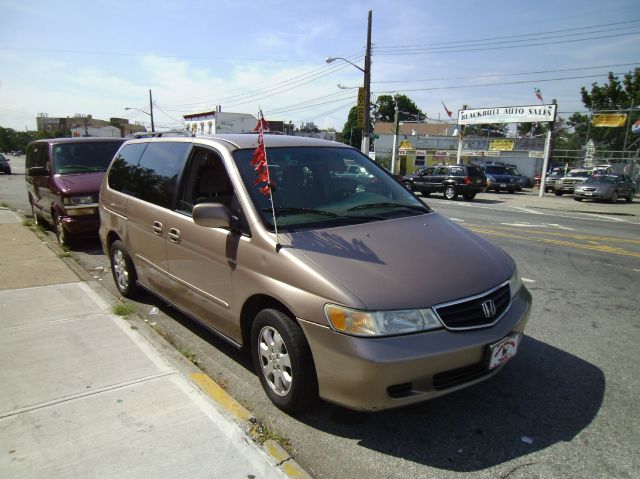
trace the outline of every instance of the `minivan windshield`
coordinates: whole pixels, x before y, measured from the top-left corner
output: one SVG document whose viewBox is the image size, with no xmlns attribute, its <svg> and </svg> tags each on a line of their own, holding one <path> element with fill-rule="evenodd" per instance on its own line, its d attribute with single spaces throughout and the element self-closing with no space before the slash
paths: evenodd
<svg viewBox="0 0 640 479">
<path fill-rule="evenodd" d="M 273 186 L 273 210 L 269 197 L 262 194 L 255 184 L 256 174 L 251 163 L 254 150 L 246 149 L 234 151 L 233 155 L 235 162 L 256 209 L 266 227 L 273 230 L 273 217 L 275 213 L 278 228 L 283 231 L 301 229 L 337 226 L 431 213 L 430 209 L 405 189 L 382 168 L 354 149 L 341 147 L 267 147 L 267 157 L 271 182 Z M 354 166 L 364 168 L 366 175 L 353 175 Z"/>
<path fill-rule="evenodd" d="M 113 141 L 107 142 L 97 142 L 65 143 L 54 145 L 53 150 L 53 156 L 54 172 L 57 174 L 75 174 L 93 172 L 102 172 L 106 171 L 117 150 L 121 147 L 121 142 Z"/>
</svg>

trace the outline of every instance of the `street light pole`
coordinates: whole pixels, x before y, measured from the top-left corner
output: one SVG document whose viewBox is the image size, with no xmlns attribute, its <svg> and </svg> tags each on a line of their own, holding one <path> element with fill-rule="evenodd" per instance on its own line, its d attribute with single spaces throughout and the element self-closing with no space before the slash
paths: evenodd
<svg viewBox="0 0 640 479">
<path fill-rule="evenodd" d="M 371 80 L 370 76 L 371 66 L 371 37 L 372 11 L 369 9 L 368 16 L 367 45 L 364 69 L 343 57 L 330 57 L 326 59 L 326 63 L 331 63 L 337 60 L 342 60 L 350 64 L 359 70 L 364 73 L 364 95 L 365 99 L 364 110 L 364 121 L 363 134 L 361 146 L 361 152 L 368 156 L 370 147 L 371 124 L 370 111 L 371 104 L 370 99 L 370 84 Z"/>
<path fill-rule="evenodd" d="M 365 59 L 364 76 L 364 90 L 365 100 L 364 123 L 362 150 L 363 153 L 368 156 L 370 149 L 371 124 L 370 111 L 370 104 L 371 58 L 371 39 L 372 17 L 372 11 L 369 9 L 368 16 L 367 41 L 367 47 Z"/>
</svg>

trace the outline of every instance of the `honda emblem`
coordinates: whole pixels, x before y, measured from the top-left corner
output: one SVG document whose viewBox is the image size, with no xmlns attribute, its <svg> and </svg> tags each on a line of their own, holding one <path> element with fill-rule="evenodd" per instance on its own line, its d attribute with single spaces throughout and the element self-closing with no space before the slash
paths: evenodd
<svg viewBox="0 0 640 479">
<path fill-rule="evenodd" d="M 482 306 L 482 310 L 485 317 L 485 318 L 489 319 L 496 315 L 496 308 L 495 304 L 493 300 L 486 300 L 488 301 L 483 302 L 481 306 Z"/>
</svg>

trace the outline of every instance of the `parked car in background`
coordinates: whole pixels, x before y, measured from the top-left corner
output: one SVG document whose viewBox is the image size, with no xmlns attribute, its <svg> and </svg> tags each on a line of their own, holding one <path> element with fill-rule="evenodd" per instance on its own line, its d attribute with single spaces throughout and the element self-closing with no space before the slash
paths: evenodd
<svg viewBox="0 0 640 479">
<path fill-rule="evenodd" d="M 519 349 L 530 311 L 531 295 L 523 285 L 513 260 L 499 247 L 430 209 L 374 162 L 353 147 L 329 141 L 283 135 L 264 138 L 269 163 L 283 171 L 279 182 L 270 192 L 256 185 L 255 157 L 257 134 L 128 140 L 117 153 L 102 184 L 100 195 L 100 239 L 110 260 L 115 283 L 122 296 L 133 296 L 142 285 L 252 356 L 254 368 L 268 398 L 283 411 L 294 412 L 309 408 L 318 397 L 353 410 L 375 411 L 417 403 L 475 384 L 494 375 Z M 347 165 L 359 165 L 375 178 L 361 189 L 357 183 L 349 193 L 342 188 L 347 184 L 333 173 L 344 171 Z"/>
<path fill-rule="evenodd" d="M 585 199 L 610 201 L 612 203 L 616 203 L 619 198 L 624 198 L 629 202 L 633 201 L 633 198 L 636 192 L 636 185 L 628 175 L 594 175 L 575 187 L 574 194 L 575 201 L 581 201 Z"/>
<path fill-rule="evenodd" d="M 558 179 L 566 175 L 567 171 L 566 167 L 556 167 L 551 169 L 547 175 L 545 181 L 544 191 L 545 193 L 554 191 L 555 185 Z"/>
<path fill-rule="evenodd" d="M 35 222 L 45 221 L 53 226 L 58 242 L 62 245 L 68 245 L 74 238 L 84 236 L 97 236 L 99 224 L 98 205 L 99 188 L 103 177 L 115 153 L 125 140 L 120 138 L 110 138 L 91 137 L 87 138 L 59 138 L 34 141 L 28 145 L 25 167 L 25 176 L 28 198 Z"/>
<path fill-rule="evenodd" d="M 9 161 L 4 155 L 0 154 L 0 171 L 5 174 L 7 175 L 11 175 L 12 173 L 11 166 Z"/>
<path fill-rule="evenodd" d="M 516 180 L 516 191 L 522 191 L 523 188 L 530 188 L 534 186 L 534 182 L 533 178 L 520 174 L 515 165 L 505 165 L 508 171 Z"/>
<path fill-rule="evenodd" d="M 411 175 L 404 176 L 401 180 L 402 184 L 409 190 L 413 192 L 419 192 L 425 196 L 435 192 L 443 193 L 445 198 L 449 200 L 455 200 L 460 194 L 467 201 L 473 200 L 477 194 L 485 191 L 487 184 L 487 179 L 480 167 L 473 165 L 456 164 L 454 165 L 440 165 L 419 169 Z"/>
<path fill-rule="evenodd" d="M 564 176 L 557 179 L 554 186 L 554 192 L 556 196 L 561 196 L 566 193 L 573 193 L 576 186 L 580 184 L 590 177 L 592 173 L 589 169 L 577 168 L 571 170 Z"/>
<path fill-rule="evenodd" d="M 494 192 L 507 191 L 514 194 L 518 186 L 518 179 L 512 174 L 507 166 L 503 164 L 493 163 L 484 163 L 481 167 L 487 179 L 487 191 L 496 191 Z"/>
</svg>

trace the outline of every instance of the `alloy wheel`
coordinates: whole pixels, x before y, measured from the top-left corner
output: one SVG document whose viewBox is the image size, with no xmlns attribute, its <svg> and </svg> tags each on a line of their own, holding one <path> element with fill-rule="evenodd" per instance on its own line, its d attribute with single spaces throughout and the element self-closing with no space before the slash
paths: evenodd
<svg viewBox="0 0 640 479">
<path fill-rule="evenodd" d="M 293 380 L 291 362 L 286 345 L 279 332 L 271 326 L 264 326 L 259 334 L 257 347 L 262 373 L 271 389 L 279 396 L 286 396 L 292 388 Z"/>
</svg>

